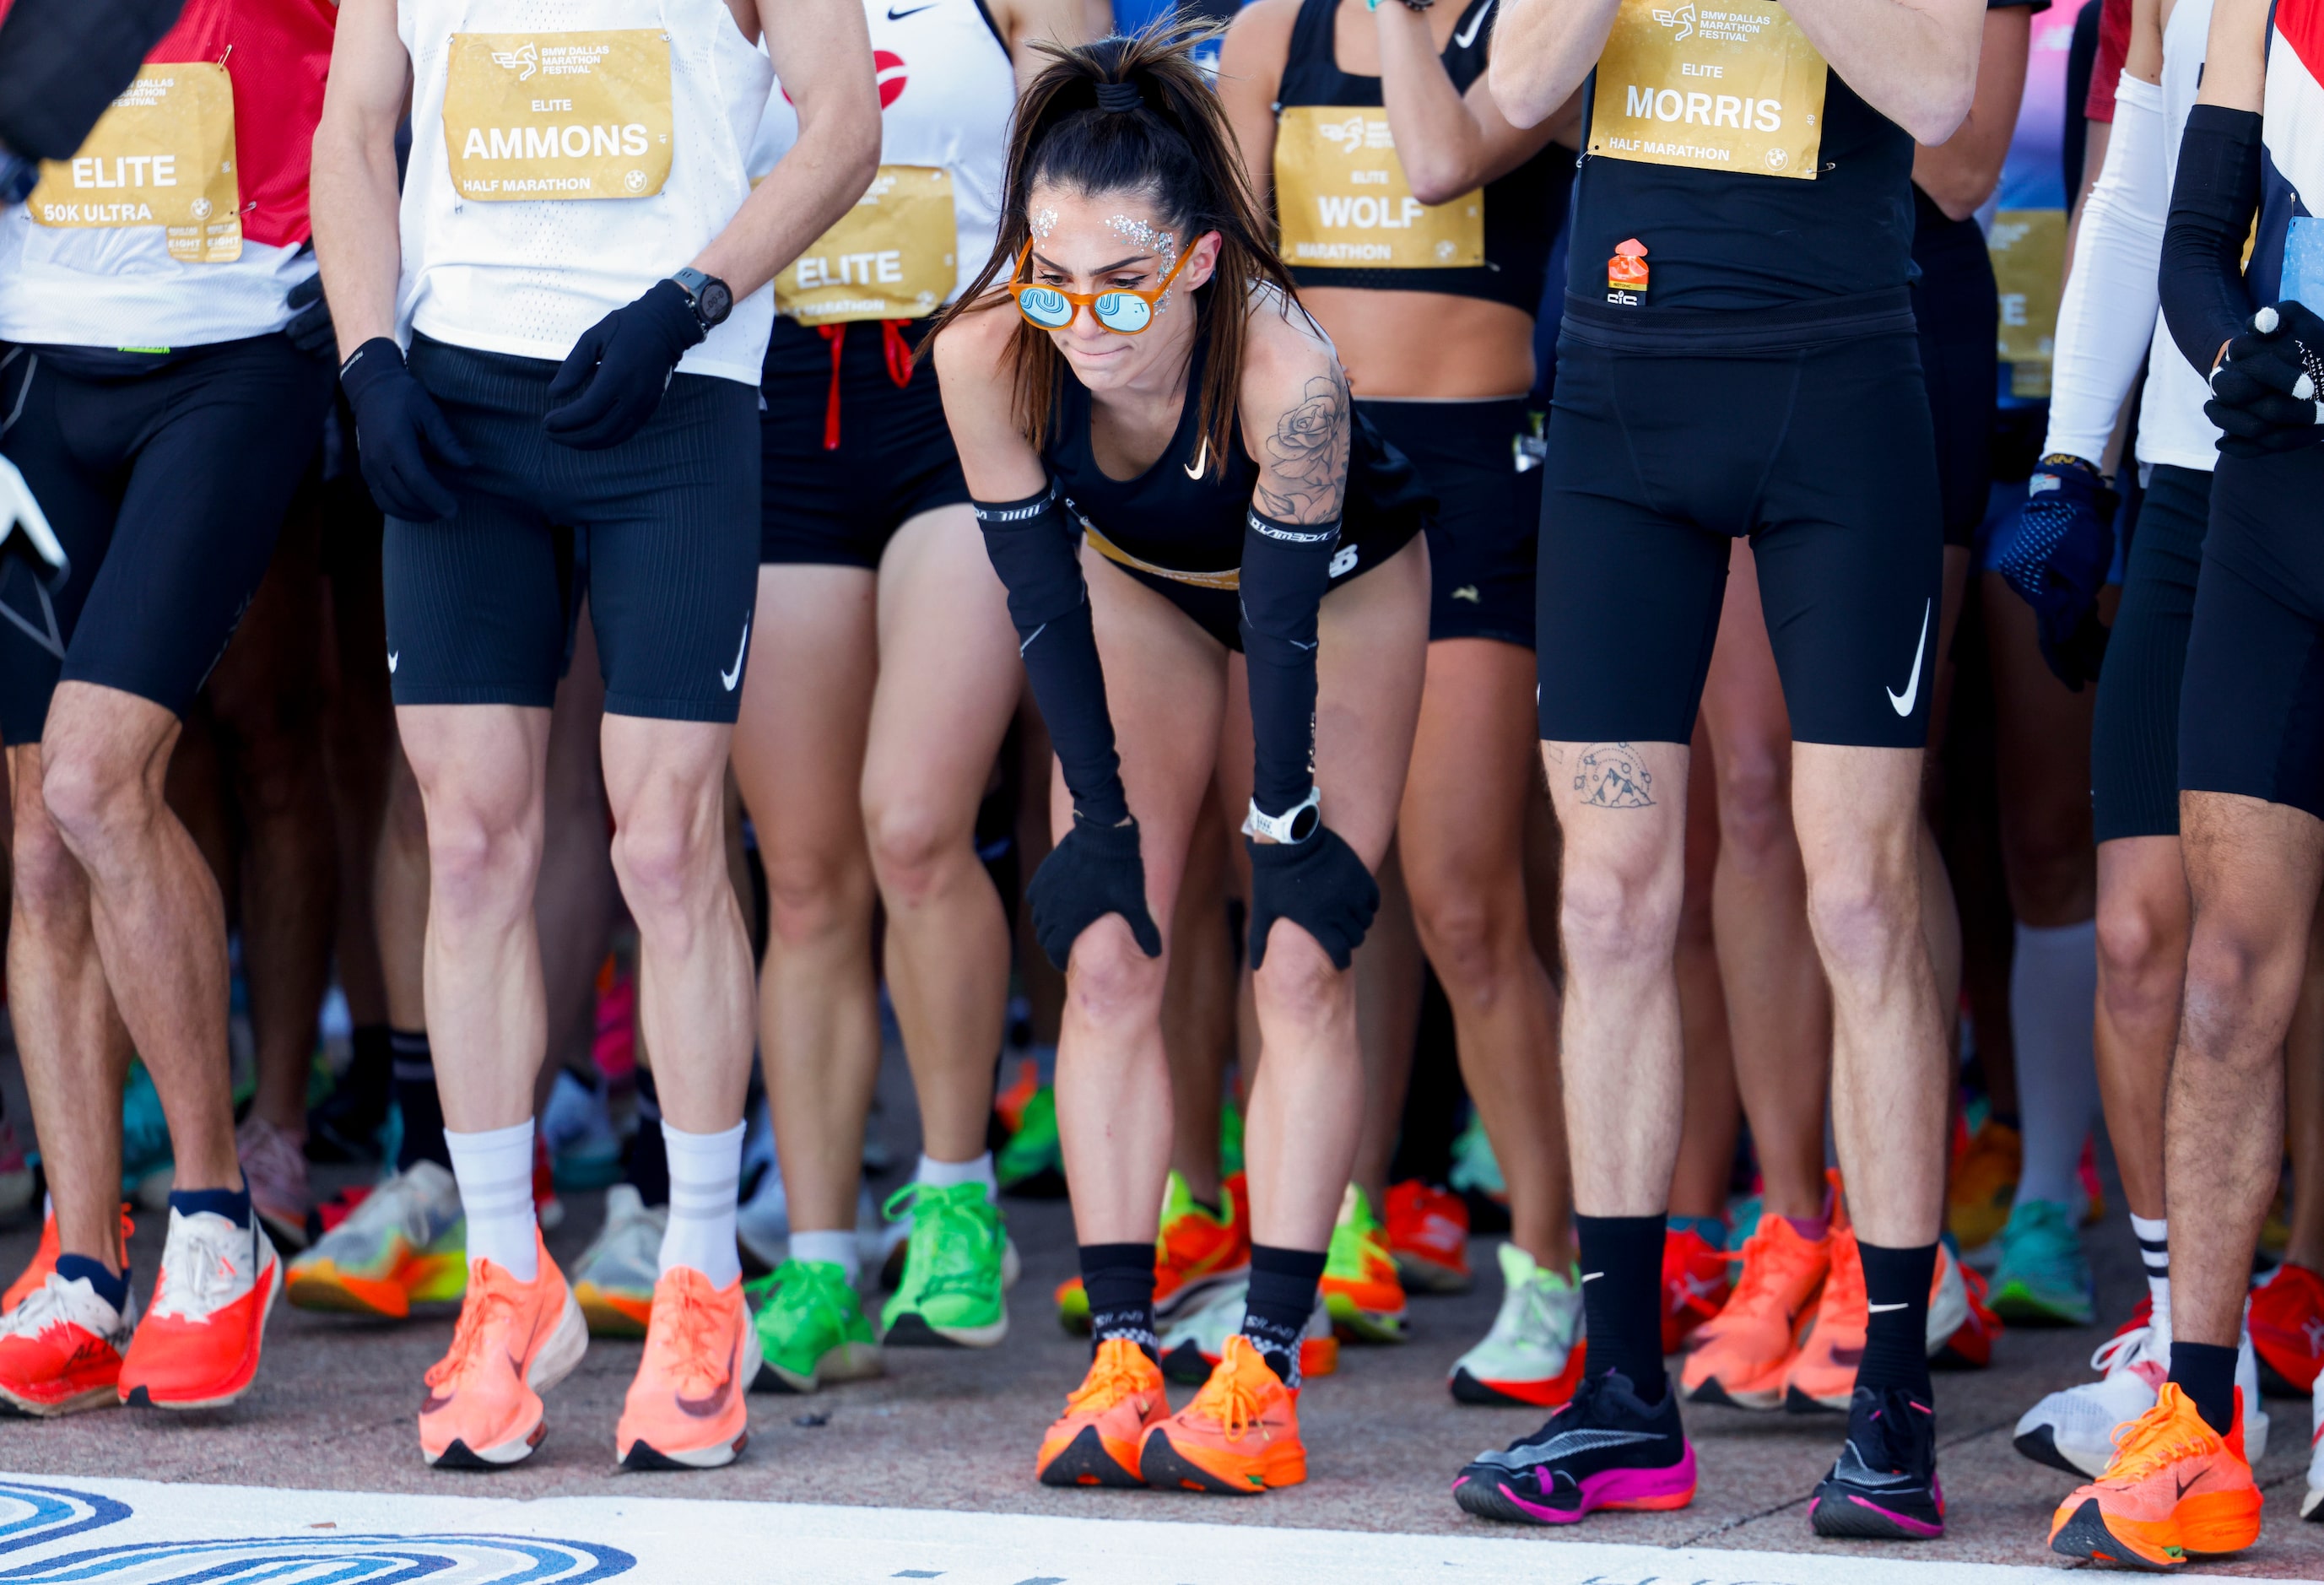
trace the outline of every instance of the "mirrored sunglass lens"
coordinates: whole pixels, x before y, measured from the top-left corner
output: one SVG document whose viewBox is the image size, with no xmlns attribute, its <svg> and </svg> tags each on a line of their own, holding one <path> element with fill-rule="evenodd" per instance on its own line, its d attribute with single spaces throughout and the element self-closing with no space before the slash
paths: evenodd
<svg viewBox="0 0 2324 1585">
<path fill-rule="evenodd" d="M 1046 327 L 1061 327 L 1071 321 L 1074 305 L 1060 292 L 1050 288 L 1028 288 L 1019 295 L 1020 308 L 1028 318 Z"/>
<path fill-rule="evenodd" d="M 1101 324 L 1116 332 L 1130 333 L 1142 330 L 1151 319 L 1151 308 L 1144 299 L 1129 293 L 1108 293 L 1101 296 L 1094 306 L 1093 312 Z"/>
</svg>

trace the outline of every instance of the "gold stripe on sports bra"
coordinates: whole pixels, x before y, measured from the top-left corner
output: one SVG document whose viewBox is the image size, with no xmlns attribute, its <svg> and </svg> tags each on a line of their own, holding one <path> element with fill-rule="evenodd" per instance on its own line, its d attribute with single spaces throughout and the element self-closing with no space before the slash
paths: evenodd
<svg viewBox="0 0 2324 1585">
<path fill-rule="evenodd" d="M 1216 571 L 1187 571 L 1164 567 L 1139 558 L 1113 543 L 1084 518 L 1083 524 L 1086 541 L 1103 557 L 1130 569 L 1198 587 L 1231 591 L 1239 591 L 1239 568 Z"/>
</svg>

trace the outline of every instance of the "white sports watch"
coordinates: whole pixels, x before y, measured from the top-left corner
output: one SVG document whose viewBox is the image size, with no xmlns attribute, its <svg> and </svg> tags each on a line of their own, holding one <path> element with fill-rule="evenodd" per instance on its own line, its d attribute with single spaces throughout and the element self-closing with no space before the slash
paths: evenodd
<svg viewBox="0 0 2324 1585">
<path fill-rule="evenodd" d="M 1311 837 L 1321 827 L 1320 790 L 1311 787 L 1311 790 L 1303 801 L 1278 816 L 1268 816 L 1262 812 L 1253 797 L 1241 829 L 1245 835 L 1262 836 L 1280 844 L 1296 844 Z"/>
</svg>

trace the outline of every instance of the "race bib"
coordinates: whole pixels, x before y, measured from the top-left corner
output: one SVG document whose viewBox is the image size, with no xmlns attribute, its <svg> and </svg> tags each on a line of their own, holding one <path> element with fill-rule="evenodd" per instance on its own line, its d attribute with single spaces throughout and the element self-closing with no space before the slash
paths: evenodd
<svg viewBox="0 0 2324 1585">
<path fill-rule="evenodd" d="M 807 324 L 925 318 L 940 307 L 957 283 L 957 235 L 951 172 L 944 168 L 883 164 L 867 191 L 845 216 L 776 278 L 777 310 Z"/>
<path fill-rule="evenodd" d="M 2051 395 L 2051 369 L 2064 271 L 2067 218 L 2062 209 L 2001 209 L 1996 213 L 1987 240 L 1999 295 L 1997 357 L 2009 366 L 2013 396 L 2041 400 Z"/>
<path fill-rule="evenodd" d="M 672 166 L 673 95 L 669 36 L 658 28 L 614 31 L 452 35 L 442 121 L 451 175 L 461 198 L 483 201 L 632 198 L 659 194 Z"/>
<path fill-rule="evenodd" d="M 73 159 L 45 162 L 38 183 L 26 204 L 35 223 L 56 227 L 163 226 L 170 255 L 183 263 L 221 263 L 237 261 L 242 247 L 232 81 L 222 65 L 205 63 L 148 64 L 105 111 Z"/>
<path fill-rule="evenodd" d="M 1446 269 L 1483 266 L 1483 194 L 1478 189 L 1441 205 L 1424 205 L 1415 197 L 1397 154 L 1386 110 L 1379 107 L 1296 106 L 1281 109 L 1273 157 L 1284 260 L 1297 267 L 1318 268 Z"/>
<path fill-rule="evenodd" d="M 1767 0 L 1623 0 L 1597 68 L 1588 153 L 1637 161 L 1810 180 L 1817 175 L 1828 66 L 1781 5 Z"/>
</svg>

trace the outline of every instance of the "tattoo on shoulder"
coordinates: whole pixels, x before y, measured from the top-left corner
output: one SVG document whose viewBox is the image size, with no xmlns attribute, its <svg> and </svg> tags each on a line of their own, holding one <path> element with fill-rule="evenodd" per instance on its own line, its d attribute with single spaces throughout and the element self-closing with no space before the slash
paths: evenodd
<svg viewBox="0 0 2324 1585">
<path fill-rule="evenodd" d="M 1627 742 L 1588 744 L 1580 750 L 1572 785 L 1579 802 L 1589 806 L 1613 809 L 1632 809 L 1654 806 L 1653 778 L 1635 747 Z"/>
<path fill-rule="evenodd" d="M 1254 503 L 1264 515 L 1288 523 L 1324 522 L 1340 515 L 1347 481 L 1351 444 L 1351 398 L 1345 375 L 1335 363 L 1328 373 L 1311 377 L 1299 401 L 1284 413 L 1265 444 L 1267 459 L 1254 491 Z"/>
</svg>

